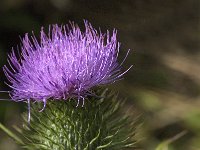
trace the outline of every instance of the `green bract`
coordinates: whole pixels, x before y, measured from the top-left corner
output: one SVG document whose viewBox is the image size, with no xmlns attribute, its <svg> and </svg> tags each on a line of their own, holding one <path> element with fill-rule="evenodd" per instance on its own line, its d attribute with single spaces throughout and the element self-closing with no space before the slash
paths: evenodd
<svg viewBox="0 0 200 150">
<path fill-rule="evenodd" d="M 23 128 L 19 130 L 23 138 L 20 140 L 24 141 L 20 144 L 26 149 L 33 150 L 99 150 L 103 149 L 108 150 L 122 150 L 122 149 L 135 146 L 135 139 L 134 139 L 136 128 L 135 122 L 126 115 L 122 115 L 119 107 L 123 107 L 121 102 L 116 100 L 116 96 L 105 90 L 99 94 L 101 98 L 94 97 L 90 97 L 86 99 L 84 107 L 76 107 L 76 100 L 59 101 L 49 101 L 49 103 L 44 111 L 39 113 L 40 106 L 35 104 L 31 108 L 31 118 L 30 125 L 27 121 L 27 113 L 24 113 L 23 117 L 24 123 Z"/>
</svg>

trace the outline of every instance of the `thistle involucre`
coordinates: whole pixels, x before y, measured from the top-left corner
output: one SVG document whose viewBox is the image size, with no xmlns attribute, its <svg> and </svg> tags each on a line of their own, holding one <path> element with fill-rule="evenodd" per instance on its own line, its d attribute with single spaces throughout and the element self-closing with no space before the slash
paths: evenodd
<svg viewBox="0 0 200 150">
<path fill-rule="evenodd" d="M 119 44 L 116 39 L 116 30 L 114 30 L 111 36 L 108 31 L 104 34 L 94 29 L 91 24 L 85 21 L 85 30 L 83 33 L 78 26 L 73 23 L 69 25 L 63 26 L 54 25 L 49 28 L 49 33 L 45 34 L 42 28 L 41 32 L 40 41 L 37 41 L 34 35 L 29 38 L 27 33 L 22 40 L 21 52 L 18 57 L 13 50 L 9 56 L 9 60 L 8 60 L 10 67 L 4 66 L 4 71 L 10 83 L 9 86 L 13 89 L 10 93 L 11 98 L 16 101 L 33 100 L 46 102 L 46 100 L 50 98 L 57 99 L 66 99 L 70 97 L 76 97 L 84 99 L 84 97 L 88 94 L 90 89 L 96 86 L 114 82 L 124 74 L 120 72 L 121 65 L 117 63 L 117 59 L 119 50 Z"/>
</svg>

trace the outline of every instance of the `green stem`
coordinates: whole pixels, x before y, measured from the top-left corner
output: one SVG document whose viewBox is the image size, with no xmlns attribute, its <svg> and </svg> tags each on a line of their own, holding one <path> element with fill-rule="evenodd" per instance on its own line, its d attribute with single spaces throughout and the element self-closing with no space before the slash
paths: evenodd
<svg viewBox="0 0 200 150">
<path fill-rule="evenodd" d="M 13 139 L 18 143 L 23 145 L 24 144 L 20 138 L 11 131 L 4 126 L 4 125 L 0 123 L 0 129 L 1 129 L 9 136 Z"/>
</svg>

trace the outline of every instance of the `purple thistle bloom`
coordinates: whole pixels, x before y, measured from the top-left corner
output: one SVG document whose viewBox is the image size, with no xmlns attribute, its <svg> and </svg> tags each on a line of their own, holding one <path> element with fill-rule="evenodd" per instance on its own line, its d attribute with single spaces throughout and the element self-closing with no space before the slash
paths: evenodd
<svg viewBox="0 0 200 150">
<path fill-rule="evenodd" d="M 118 64 L 117 60 L 119 49 L 119 44 L 116 38 L 117 31 L 113 29 L 112 37 L 109 33 L 103 34 L 94 29 L 91 24 L 85 21 L 85 32 L 81 32 L 80 28 L 76 25 L 72 23 L 69 25 L 59 27 L 57 24 L 50 27 L 48 35 L 44 33 L 43 28 L 41 31 L 40 42 L 37 41 L 34 35 L 29 38 L 27 33 L 22 40 L 21 52 L 19 60 L 13 49 L 9 57 L 8 63 L 10 67 L 4 66 L 4 72 L 10 83 L 9 86 L 13 89 L 10 93 L 12 100 L 18 101 L 22 101 L 26 100 L 30 103 L 30 100 L 39 101 L 43 101 L 45 105 L 48 98 L 59 99 L 66 99 L 70 97 L 76 97 L 84 99 L 84 97 L 88 94 L 90 89 L 93 87 L 114 82 L 120 78 L 125 73 L 130 69 L 122 73 L 120 72 L 121 65 L 124 61 L 120 64 Z"/>
</svg>

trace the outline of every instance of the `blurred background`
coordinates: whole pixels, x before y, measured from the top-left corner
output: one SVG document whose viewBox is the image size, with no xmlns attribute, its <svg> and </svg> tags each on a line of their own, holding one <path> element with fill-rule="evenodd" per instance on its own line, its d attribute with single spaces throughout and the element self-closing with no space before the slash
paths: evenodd
<svg viewBox="0 0 200 150">
<path fill-rule="evenodd" d="M 83 19 L 90 21 L 95 28 L 101 27 L 102 31 L 111 30 L 115 27 L 118 31 L 118 39 L 121 44 L 121 48 L 119 60 L 122 61 L 128 49 L 132 49 L 124 66 L 124 70 L 133 64 L 133 68 L 125 75 L 123 80 L 111 86 L 112 89 L 119 92 L 121 97 L 126 97 L 128 100 L 126 105 L 132 107 L 132 110 L 136 115 L 140 115 L 141 125 L 138 136 L 140 149 L 150 150 L 154 150 L 157 145 L 163 141 L 172 137 L 183 131 L 187 131 L 187 134 L 170 144 L 169 150 L 200 150 L 200 50 L 200 11 L 200 0 L 0 0 L 0 68 L 6 63 L 7 55 L 13 46 L 16 50 L 20 43 L 20 37 L 23 37 L 25 33 L 34 31 L 35 35 L 39 35 L 41 26 L 48 27 L 49 24 L 66 24 L 69 20 L 74 21 L 83 27 Z M 20 113 L 26 110 L 26 104 L 4 101 L 0 101 L 0 122 L 12 129 L 12 125 L 20 125 Z M 0 130 L 0 150 L 19 150 L 21 149 Z M 7 81 L 1 69 L 0 70 L 0 90 L 10 90 L 2 81 Z M 8 98 L 8 94 L 1 94 L 0 98 Z"/>
</svg>

